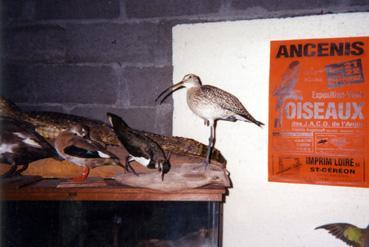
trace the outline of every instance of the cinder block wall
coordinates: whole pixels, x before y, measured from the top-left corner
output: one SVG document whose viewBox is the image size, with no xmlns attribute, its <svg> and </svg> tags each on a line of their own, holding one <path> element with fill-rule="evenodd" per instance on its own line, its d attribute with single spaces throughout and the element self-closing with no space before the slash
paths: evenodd
<svg viewBox="0 0 369 247">
<path fill-rule="evenodd" d="M 162 134 L 172 134 L 172 114 L 173 108 L 171 99 L 159 106 L 153 101 L 160 91 L 171 84 L 172 76 L 171 46 L 172 42 L 171 28 L 177 24 L 216 21 L 298 16 L 303 15 L 348 12 L 369 11 L 369 0 L 329 0 L 325 1 L 309 0 L 302 1 L 290 0 L 123 0 L 2 0 L 2 48 L 1 52 L 2 62 L 1 87 L 0 94 L 9 98 L 27 110 L 45 110 L 65 112 L 105 120 L 106 111 L 118 113 L 133 127 Z"/>
</svg>

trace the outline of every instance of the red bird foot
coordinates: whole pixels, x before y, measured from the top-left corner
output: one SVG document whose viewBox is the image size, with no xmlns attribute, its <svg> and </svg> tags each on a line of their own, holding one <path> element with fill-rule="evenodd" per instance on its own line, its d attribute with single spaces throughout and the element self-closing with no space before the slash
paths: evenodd
<svg viewBox="0 0 369 247">
<path fill-rule="evenodd" d="M 84 181 L 85 181 L 89 174 L 90 170 L 88 167 L 84 167 L 82 172 L 81 176 L 76 177 L 71 180 L 74 182 L 80 183 Z"/>
</svg>

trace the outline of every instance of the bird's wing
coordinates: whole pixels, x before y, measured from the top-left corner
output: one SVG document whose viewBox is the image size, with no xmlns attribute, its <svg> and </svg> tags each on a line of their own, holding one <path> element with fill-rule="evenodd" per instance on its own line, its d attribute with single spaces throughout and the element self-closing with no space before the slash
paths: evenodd
<svg viewBox="0 0 369 247">
<path fill-rule="evenodd" d="M 17 139 L 25 144 L 30 146 L 31 147 L 41 149 L 47 147 L 44 145 L 51 146 L 42 137 L 35 132 L 34 127 L 30 124 L 22 121 L 4 117 L 1 117 L 1 125 L 2 129 L 1 136 L 8 138 L 12 135 L 12 138 Z"/>
<path fill-rule="evenodd" d="M 156 155 L 162 155 L 165 159 L 165 154 L 163 149 L 162 148 L 156 141 L 149 137 L 144 135 L 145 138 L 147 138 L 148 142 L 151 152 L 158 154 Z"/>
<path fill-rule="evenodd" d="M 150 165 L 157 160 L 155 156 L 161 153 L 164 157 L 164 153 L 158 144 L 152 140 L 148 137 L 144 135 L 144 133 L 138 130 L 131 128 L 118 116 L 112 113 L 108 113 L 109 120 L 113 127 L 115 133 L 120 141 L 125 147 L 129 154 L 135 157 L 139 158 L 143 158 L 150 161 Z"/>
<path fill-rule="evenodd" d="M 6 142 L 12 139 L 14 140 L 18 140 L 19 143 L 23 143 L 22 148 L 26 151 L 34 153 L 39 153 L 39 155 L 46 157 L 53 157 L 57 159 L 62 159 L 57 153 L 53 146 L 49 143 L 40 135 L 35 131 L 35 127 L 31 124 L 26 122 L 5 117 L 1 117 L 0 120 L 1 129 L 0 138 L 2 142 Z"/>
<path fill-rule="evenodd" d="M 64 152 L 67 154 L 83 158 L 111 158 L 115 159 L 116 157 L 114 156 L 109 152 L 101 148 L 97 145 L 95 145 L 92 141 L 79 137 L 74 137 L 68 146 L 64 147 Z"/>
<path fill-rule="evenodd" d="M 153 157 L 153 153 L 155 150 L 153 149 L 154 147 L 153 141 L 148 137 L 147 137 L 137 130 L 131 129 L 131 134 L 135 136 L 136 137 L 132 139 L 140 143 L 136 143 L 138 144 L 143 148 L 141 149 L 145 151 L 139 154 L 143 157 L 147 159 L 152 159 Z"/>
<path fill-rule="evenodd" d="M 205 85 L 203 86 L 202 87 L 202 92 L 201 97 L 205 99 L 210 102 L 216 103 L 217 104 L 223 108 L 234 112 L 238 114 L 243 114 L 246 110 L 240 101 L 233 95 L 219 88 L 209 85 Z"/>
<path fill-rule="evenodd" d="M 112 158 L 110 155 L 98 150 L 89 150 L 74 146 L 75 145 L 71 145 L 64 148 L 64 153 L 69 155 L 81 158 L 88 158 L 86 159 L 93 158 Z"/>
<path fill-rule="evenodd" d="M 114 130 L 118 138 L 123 145 L 129 153 L 131 155 L 135 157 L 142 157 L 146 159 L 152 159 L 152 154 L 147 150 L 150 150 L 150 146 L 148 138 L 147 138 L 141 133 L 140 132 L 130 128 L 123 129 L 121 128 L 117 128 Z"/>
<path fill-rule="evenodd" d="M 97 152 L 95 151 L 91 151 L 71 145 L 64 148 L 64 153 L 73 156 L 83 158 L 100 158 Z"/>
<path fill-rule="evenodd" d="M 239 100 L 238 98 L 231 94 L 221 89 L 208 85 L 204 85 L 203 88 L 204 96 L 202 97 L 208 98 L 209 102 L 215 100 L 218 105 L 223 109 L 230 111 L 242 117 L 247 121 L 252 122 L 259 126 L 265 125 L 261 122 L 257 120 L 250 114 Z M 207 93 L 205 92 L 209 90 L 212 93 Z"/>
<path fill-rule="evenodd" d="M 362 239 L 363 231 L 363 229 L 357 227 L 351 224 L 345 223 L 336 223 L 332 224 L 328 224 L 320 226 L 314 229 L 324 229 L 328 230 L 329 233 L 333 235 L 337 238 L 340 239 L 346 243 L 350 246 L 356 247 L 360 247 L 360 243 Z"/>
</svg>

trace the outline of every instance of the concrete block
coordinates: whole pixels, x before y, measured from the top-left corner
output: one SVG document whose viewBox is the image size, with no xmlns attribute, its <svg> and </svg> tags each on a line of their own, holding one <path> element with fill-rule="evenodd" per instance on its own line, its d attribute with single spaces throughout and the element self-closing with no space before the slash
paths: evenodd
<svg viewBox="0 0 369 247">
<path fill-rule="evenodd" d="M 63 62 L 65 58 L 65 51 L 66 33 L 65 29 L 57 25 L 30 25 L 32 26 L 27 26 L 5 29 L 4 33 L 3 46 L 4 57 L 9 61 L 34 62 L 39 62 L 56 63 Z"/>
<path fill-rule="evenodd" d="M 130 127 L 135 129 L 148 131 L 152 132 L 157 133 L 156 124 L 155 126 L 156 116 L 156 111 L 154 107 L 148 107 L 126 108 L 119 108 L 111 106 L 102 106 L 104 105 L 96 106 L 85 106 L 81 105 L 74 108 L 70 113 L 104 121 L 106 122 L 106 113 L 111 112 L 120 116 Z"/>
<path fill-rule="evenodd" d="M 173 105 L 171 104 L 161 104 L 163 105 L 156 106 L 156 124 L 155 128 L 157 132 L 158 133 L 164 135 L 172 135 L 172 131 L 173 113 Z"/>
<path fill-rule="evenodd" d="M 19 102 L 36 103 L 77 103 L 112 104 L 116 102 L 117 98 L 117 92 L 119 77 L 115 69 L 109 66 L 50 65 L 52 64 L 24 65 L 15 65 L 7 66 L 4 75 L 4 89 L 6 95 L 11 94 L 14 99 Z"/>
<path fill-rule="evenodd" d="M 93 105 L 95 106 L 87 105 L 80 104 L 76 106 L 71 110 L 68 113 L 76 115 L 98 120 L 105 122 L 107 122 L 106 112 L 113 112 L 116 108 L 110 105 Z"/>
<path fill-rule="evenodd" d="M 367 10 L 369 6 L 369 1 L 367 0 L 345 0 L 347 1 L 349 6 L 364 6 L 368 7 L 365 9 Z M 363 8 L 362 11 L 365 11 Z"/>
<path fill-rule="evenodd" d="M 152 0 L 148 1 L 142 0 L 126 0 L 126 13 L 129 18 L 143 18 L 162 17 L 179 16 L 200 15 L 216 13 L 218 12 L 221 6 L 221 0 L 169 0 Z"/>
<path fill-rule="evenodd" d="M 2 83 L 0 84 L 1 90 L 0 89 L 1 95 L 9 99 L 14 102 L 35 102 L 35 97 L 29 92 L 32 92 L 32 84 L 26 79 L 27 75 L 22 74 L 25 73 L 30 73 L 30 71 L 25 69 L 24 66 L 10 65 L 3 65 L 2 72 Z"/>
<path fill-rule="evenodd" d="M 105 1 L 97 0 L 56 0 L 52 1 L 48 0 L 37 0 L 35 8 L 35 19 L 40 20 L 65 19 L 110 19 L 119 17 L 120 13 L 120 7 L 119 0 L 103 0 Z"/>
<path fill-rule="evenodd" d="M 168 66 L 164 67 L 146 67 L 142 68 L 132 67 L 128 67 L 124 70 L 122 82 L 127 84 L 130 106 L 152 106 L 156 105 L 155 98 L 159 95 L 161 91 L 168 87 L 172 84 L 172 67 Z M 168 100 L 172 99 L 170 97 Z"/>
<path fill-rule="evenodd" d="M 130 127 L 140 130 L 143 130 L 152 132 L 157 133 L 157 129 L 155 128 L 156 122 L 156 114 L 155 107 L 134 107 L 136 108 L 120 109 L 114 112 L 113 113 L 117 114 L 123 118 L 127 123 Z"/>
<path fill-rule="evenodd" d="M 172 135 L 172 122 L 173 106 L 170 104 L 164 104 L 159 106 L 153 107 L 139 107 L 125 108 L 117 107 L 109 105 L 87 105 L 79 104 L 72 109 L 68 113 L 95 119 L 102 121 L 107 122 L 106 113 L 111 112 L 118 115 L 131 127 L 140 130 L 150 131 L 151 132 L 164 135 Z"/>
<path fill-rule="evenodd" d="M 322 1 L 310 0 L 302 1 L 284 0 L 280 1 L 260 0 L 233 0 L 231 5 L 234 9 L 238 9 L 243 10 L 253 7 L 258 7 L 263 8 L 270 11 L 289 10 L 293 9 L 300 10 L 300 12 L 305 9 L 311 9 L 327 7 L 338 4 L 343 1 L 332 0 Z"/>
<path fill-rule="evenodd" d="M 123 24 L 111 23 L 83 24 L 73 24 L 67 25 L 68 35 L 68 49 L 67 53 L 69 61 L 92 62 L 111 62 L 134 63 L 163 63 L 170 64 L 171 58 L 171 34 L 166 25 L 146 22 L 139 23 L 127 23 Z"/>
<path fill-rule="evenodd" d="M 67 113 L 67 112 L 63 107 L 62 105 L 57 105 L 41 104 L 37 104 L 33 105 L 25 104 L 19 103 L 21 104 L 17 104 L 22 110 L 27 111 L 43 111 L 58 112 Z"/>
<path fill-rule="evenodd" d="M 15 21 L 23 21 L 32 19 L 34 11 L 33 6 L 33 1 L 25 0 L 16 0 L 18 1 L 10 0 L 3 0 L 1 4 L 1 17 L 3 21 L 3 23 L 11 23 Z"/>
</svg>

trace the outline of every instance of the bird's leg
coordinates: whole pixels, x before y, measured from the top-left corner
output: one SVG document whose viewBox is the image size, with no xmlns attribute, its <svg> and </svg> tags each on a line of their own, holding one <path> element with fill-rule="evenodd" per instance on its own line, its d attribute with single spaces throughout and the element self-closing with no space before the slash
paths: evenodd
<svg viewBox="0 0 369 247">
<path fill-rule="evenodd" d="M 205 169 L 207 169 L 207 168 L 210 163 L 211 155 L 215 140 L 215 123 L 214 123 L 210 125 L 210 134 L 208 146 L 206 158 L 205 163 Z"/>
<path fill-rule="evenodd" d="M 90 168 L 86 166 L 84 166 L 83 169 L 81 176 L 73 178 L 72 181 L 77 182 L 82 182 L 88 177 L 90 170 Z"/>
<path fill-rule="evenodd" d="M 138 174 L 130 164 L 133 160 L 131 160 L 130 156 L 127 156 L 125 165 L 125 169 L 129 174 L 130 170 L 132 171 L 134 175 L 139 176 Z"/>
<path fill-rule="evenodd" d="M 164 175 L 165 175 L 163 166 L 161 165 L 163 164 L 159 164 L 159 170 L 161 173 L 161 181 L 165 180 L 164 179 Z"/>
<path fill-rule="evenodd" d="M 1 174 L 1 178 L 7 178 L 13 176 L 17 169 L 17 166 L 14 161 L 13 163 L 12 161 L 10 169 L 2 175 Z"/>
<path fill-rule="evenodd" d="M 27 169 L 29 165 L 28 163 L 26 164 L 24 164 L 23 167 L 15 172 L 16 175 L 21 175 L 21 173 Z"/>
<path fill-rule="evenodd" d="M 128 155 L 126 158 L 125 166 L 124 166 L 127 173 L 131 172 L 129 170 L 129 165 L 130 167 L 129 163 L 132 161 L 130 161 L 130 157 Z"/>
<path fill-rule="evenodd" d="M 205 119 L 204 120 L 204 125 L 209 126 L 209 120 Z"/>
</svg>

